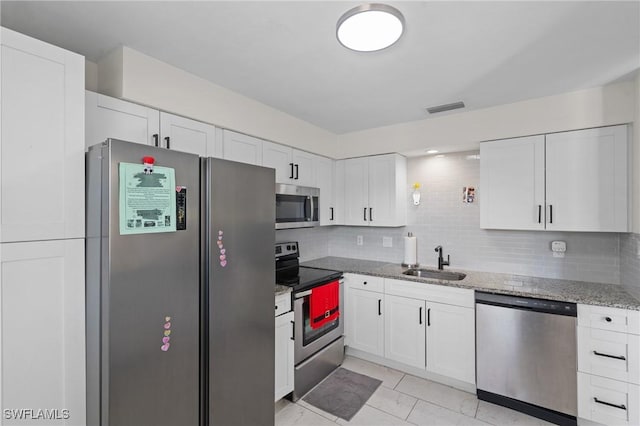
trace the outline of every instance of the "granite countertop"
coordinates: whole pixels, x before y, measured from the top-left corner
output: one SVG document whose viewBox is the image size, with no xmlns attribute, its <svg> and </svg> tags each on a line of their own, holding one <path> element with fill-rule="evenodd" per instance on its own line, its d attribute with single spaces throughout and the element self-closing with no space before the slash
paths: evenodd
<svg viewBox="0 0 640 426">
<path fill-rule="evenodd" d="M 292 291 L 291 287 L 286 286 L 277 284 L 275 284 L 275 296 L 277 296 L 283 294 L 289 293 Z"/>
<path fill-rule="evenodd" d="M 452 287 L 465 288 L 502 294 L 540 298 L 544 299 L 610 307 L 634 310 L 640 310 L 640 301 L 631 295 L 620 285 L 545 278 L 508 274 L 451 269 L 451 271 L 467 273 L 466 277 L 460 281 L 452 281 L 408 276 L 402 274 L 407 268 L 397 264 L 375 261 L 335 257 L 326 257 L 305 262 L 300 265 L 314 268 L 329 269 L 352 273 L 376 276 L 418 282 L 437 284 Z"/>
</svg>

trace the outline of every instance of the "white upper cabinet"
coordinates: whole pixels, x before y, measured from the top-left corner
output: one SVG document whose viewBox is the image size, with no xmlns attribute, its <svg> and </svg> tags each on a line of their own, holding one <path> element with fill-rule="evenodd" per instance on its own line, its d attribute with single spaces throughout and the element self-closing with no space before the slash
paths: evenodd
<svg viewBox="0 0 640 426">
<path fill-rule="evenodd" d="M 222 158 L 222 140 L 216 137 L 216 130 L 213 125 L 163 112 L 130 102 L 92 92 L 86 91 L 85 99 L 86 105 L 86 134 L 85 141 L 87 147 L 104 141 L 109 138 L 117 139 L 160 147 L 194 154 L 206 157 L 208 156 Z"/>
<path fill-rule="evenodd" d="M 143 144 L 160 146 L 160 134 L 159 130 L 160 114 L 158 110 L 89 91 L 85 91 L 85 98 L 86 132 L 85 143 L 87 148 L 93 145 L 103 142 L 109 138 L 118 139 Z"/>
<path fill-rule="evenodd" d="M 265 167 L 270 167 L 276 169 L 276 182 L 311 187 L 316 187 L 316 180 L 315 167 L 318 156 L 282 145 L 266 141 L 262 141 L 263 150 L 262 165 Z"/>
<path fill-rule="evenodd" d="M 206 157 L 206 156 L 219 158 L 223 158 L 223 151 L 222 140 L 216 140 L 216 134 L 215 127 L 209 124 L 170 114 L 162 112 L 160 114 L 160 127 L 163 146 L 169 149 L 191 153 Z"/>
<path fill-rule="evenodd" d="M 335 166 L 334 169 L 334 177 L 333 184 L 334 182 L 333 199 L 333 215 L 334 213 L 332 224 L 337 225 L 345 225 L 345 219 L 344 213 L 345 209 L 345 160 L 339 160 L 334 162 Z"/>
<path fill-rule="evenodd" d="M 257 165 L 263 165 L 263 141 L 257 138 L 228 130 L 224 129 L 223 132 L 223 145 L 224 159 Z"/>
<path fill-rule="evenodd" d="M 335 162 L 329 158 L 317 157 L 315 164 L 317 185 L 320 190 L 319 209 L 319 217 L 321 226 L 336 224 L 335 185 L 336 185 L 335 174 Z"/>
<path fill-rule="evenodd" d="M 77 238 L 83 238 L 85 233 L 84 168 L 84 57 L 7 29 L 1 28 L 1 83 L 0 190 L 0 242 L 9 242 Z"/>
<path fill-rule="evenodd" d="M 493 229 L 520 229 L 529 230 L 544 229 L 545 225 L 544 198 L 545 192 L 544 166 L 545 144 L 544 135 L 518 138 L 482 143 L 480 147 L 481 198 L 480 203 L 481 227 Z"/>
<path fill-rule="evenodd" d="M 627 126 L 608 127 L 552 134 L 546 136 L 546 180 L 547 230 L 623 232 L 628 231 L 628 163 Z"/>
<path fill-rule="evenodd" d="M 574 231 L 628 232 L 628 127 L 622 125 L 481 143 L 481 227 L 491 229 L 508 229 Z"/>
<path fill-rule="evenodd" d="M 406 214 L 407 196 L 406 185 L 407 177 L 406 158 L 397 154 L 384 155 L 349 159 L 345 161 L 344 221 L 345 225 L 372 226 L 406 226 Z"/>
</svg>

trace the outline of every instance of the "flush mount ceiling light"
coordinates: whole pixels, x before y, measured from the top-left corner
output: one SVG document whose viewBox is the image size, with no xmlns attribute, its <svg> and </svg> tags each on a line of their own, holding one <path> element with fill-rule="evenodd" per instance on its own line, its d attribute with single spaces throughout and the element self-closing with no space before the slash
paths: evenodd
<svg viewBox="0 0 640 426">
<path fill-rule="evenodd" d="M 404 27 L 404 16 L 396 9 L 388 5 L 375 3 L 361 5 L 350 10 L 343 14 L 337 23 L 336 32 L 337 39 L 342 45 L 352 50 L 366 52 L 381 50 L 394 44 L 402 35 Z"/>
</svg>

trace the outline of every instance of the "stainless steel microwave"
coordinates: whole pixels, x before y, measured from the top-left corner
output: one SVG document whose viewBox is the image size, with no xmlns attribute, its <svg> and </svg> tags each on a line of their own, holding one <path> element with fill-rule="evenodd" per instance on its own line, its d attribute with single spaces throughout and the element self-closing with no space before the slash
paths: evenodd
<svg viewBox="0 0 640 426">
<path fill-rule="evenodd" d="M 275 229 L 281 229 L 298 228 L 319 226 L 319 198 L 320 192 L 319 188 L 306 187 L 284 184 L 276 184 L 276 218 Z"/>
</svg>

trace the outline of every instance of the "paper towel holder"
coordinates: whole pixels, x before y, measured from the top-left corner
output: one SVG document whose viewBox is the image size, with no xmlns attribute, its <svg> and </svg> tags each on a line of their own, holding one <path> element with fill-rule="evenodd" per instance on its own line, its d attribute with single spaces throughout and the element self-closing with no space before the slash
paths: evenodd
<svg viewBox="0 0 640 426">
<path fill-rule="evenodd" d="M 401 265 L 403 267 L 411 268 L 415 268 L 419 267 L 419 263 L 416 262 L 415 264 L 408 264 L 403 262 Z M 414 233 L 410 232 L 408 233 L 408 237 L 412 237 Z M 416 260 L 417 262 L 417 257 Z"/>
</svg>

